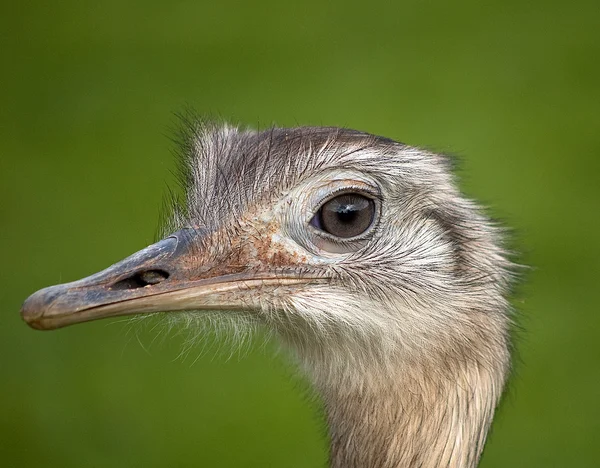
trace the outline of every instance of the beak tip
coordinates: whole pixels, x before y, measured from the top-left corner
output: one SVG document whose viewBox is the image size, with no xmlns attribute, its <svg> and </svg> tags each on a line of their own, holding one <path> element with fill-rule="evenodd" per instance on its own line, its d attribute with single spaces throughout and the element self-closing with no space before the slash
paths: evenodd
<svg viewBox="0 0 600 468">
<path fill-rule="evenodd" d="M 21 308 L 20 313 L 23 320 L 32 328 L 40 330 L 44 330 L 45 328 L 42 323 L 42 319 L 51 301 L 50 288 L 44 288 L 30 295 L 24 302 Z"/>
</svg>

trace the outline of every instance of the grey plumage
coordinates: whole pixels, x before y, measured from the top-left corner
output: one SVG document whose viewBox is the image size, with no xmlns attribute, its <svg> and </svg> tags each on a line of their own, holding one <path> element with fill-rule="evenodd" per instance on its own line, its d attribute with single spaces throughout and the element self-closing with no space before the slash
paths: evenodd
<svg viewBox="0 0 600 468">
<path fill-rule="evenodd" d="M 259 282 L 211 292 L 205 297 L 191 292 L 172 308 L 183 310 L 232 309 L 275 332 L 294 355 L 324 400 L 331 438 L 331 464 L 335 467 L 475 467 L 509 370 L 509 306 L 506 298 L 511 280 L 511 264 L 502 245 L 502 232 L 475 203 L 459 193 L 447 157 L 368 134 L 340 128 L 273 128 L 261 132 L 193 120 L 188 120 L 182 138 L 184 203 L 177 208 L 167 230 L 191 233 L 185 257 L 159 286 L 141 283 L 141 290 L 156 291 L 183 276 L 207 281 L 239 275 Z M 320 206 L 338 193 L 359 193 L 372 200 L 375 213 L 372 227 L 356 238 L 340 239 L 325 234 L 311 224 Z M 27 301 L 22 315 L 36 327 L 49 328 L 66 324 L 44 325 L 48 311 L 69 308 L 46 293 Z M 115 312 L 122 296 L 109 302 L 106 315 L 159 310 L 155 304 Z"/>
</svg>

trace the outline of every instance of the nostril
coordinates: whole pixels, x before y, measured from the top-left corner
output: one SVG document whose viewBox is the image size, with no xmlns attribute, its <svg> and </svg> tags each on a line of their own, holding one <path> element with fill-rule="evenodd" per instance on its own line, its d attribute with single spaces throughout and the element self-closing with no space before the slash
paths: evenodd
<svg viewBox="0 0 600 468">
<path fill-rule="evenodd" d="M 144 282 L 148 285 L 153 285 L 161 282 L 169 277 L 168 272 L 161 270 L 149 270 L 138 273 L 142 282 Z"/>
<path fill-rule="evenodd" d="M 147 270 L 138 272 L 131 276 L 114 283 L 111 287 L 111 289 L 122 290 L 142 288 L 143 287 L 157 284 L 163 281 L 169 277 L 169 273 L 163 270 Z"/>
</svg>

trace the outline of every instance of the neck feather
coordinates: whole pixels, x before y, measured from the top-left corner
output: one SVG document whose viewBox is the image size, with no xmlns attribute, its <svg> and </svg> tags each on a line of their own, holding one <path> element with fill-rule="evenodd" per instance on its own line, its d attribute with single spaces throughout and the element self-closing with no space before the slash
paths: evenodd
<svg viewBox="0 0 600 468">
<path fill-rule="evenodd" d="M 483 307 L 382 310 L 372 307 L 368 312 L 336 309 L 336 317 L 343 316 L 345 321 L 306 321 L 305 317 L 320 317 L 317 313 L 306 313 L 286 316 L 287 322 L 275 325 L 284 341 L 292 348 L 323 401 L 331 442 L 330 459 L 332 468 L 474 468 L 478 464 L 492 420 L 508 374 L 510 363 L 507 305 L 503 299 L 489 296 Z"/>
<path fill-rule="evenodd" d="M 478 333 L 464 333 L 441 348 L 430 348 L 410 358 L 399 349 L 398 353 L 386 353 L 385 357 L 380 353 L 353 355 L 348 346 L 334 350 L 331 341 L 328 347 L 295 346 L 304 368 L 310 376 L 323 401 L 329 429 L 331 468 L 472 468 L 477 466 L 495 410 L 502 393 L 509 367 L 508 343 L 504 326 L 493 326 L 491 321 L 488 327 L 478 327 Z"/>
<path fill-rule="evenodd" d="M 462 468 L 475 467 L 478 463 L 502 388 L 505 374 L 503 369 L 492 370 L 473 365 L 454 376 L 454 380 L 434 375 L 430 378 L 402 376 L 387 387 L 383 387 L 348 390 L 325 388 L 321 391 L 324 401 L 329 428 L 331 447 L 331 467 L 336 468 L 368 468 L 415 467 L 430 468 L 451 467 Z"/>
</svg>

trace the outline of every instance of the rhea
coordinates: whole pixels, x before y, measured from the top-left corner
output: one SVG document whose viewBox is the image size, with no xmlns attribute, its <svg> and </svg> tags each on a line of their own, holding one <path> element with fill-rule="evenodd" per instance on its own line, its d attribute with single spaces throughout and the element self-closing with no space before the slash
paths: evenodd
<svg viewBox="0 0 600 468">
<path fill-rule="evenodd" d="M 257 320 L 276 334 L 289 349 L 323 401 L 330 439 L 330 465 L 335 468 L 448 467 L 476 467 L 510 368 L 509 338 L 510 310 L 507 298 L 512 266 L 504 248 L 502 231 L 485 215 L 480 206 L 459 192 L 447 157 L 363 132 L 338 128 L 273 128 L 261 131 L 205 122 L 189 122 L 183 144 L 185 199 L 171 221 L 172 234 L 99 273 L 74 282 L 41 289 L 26 300 L 20 313 L 32 328 L 47 330 L 99 318 L 166 311 L 167 316 L 218 314 L 244 322 Z"/>
</svg>

